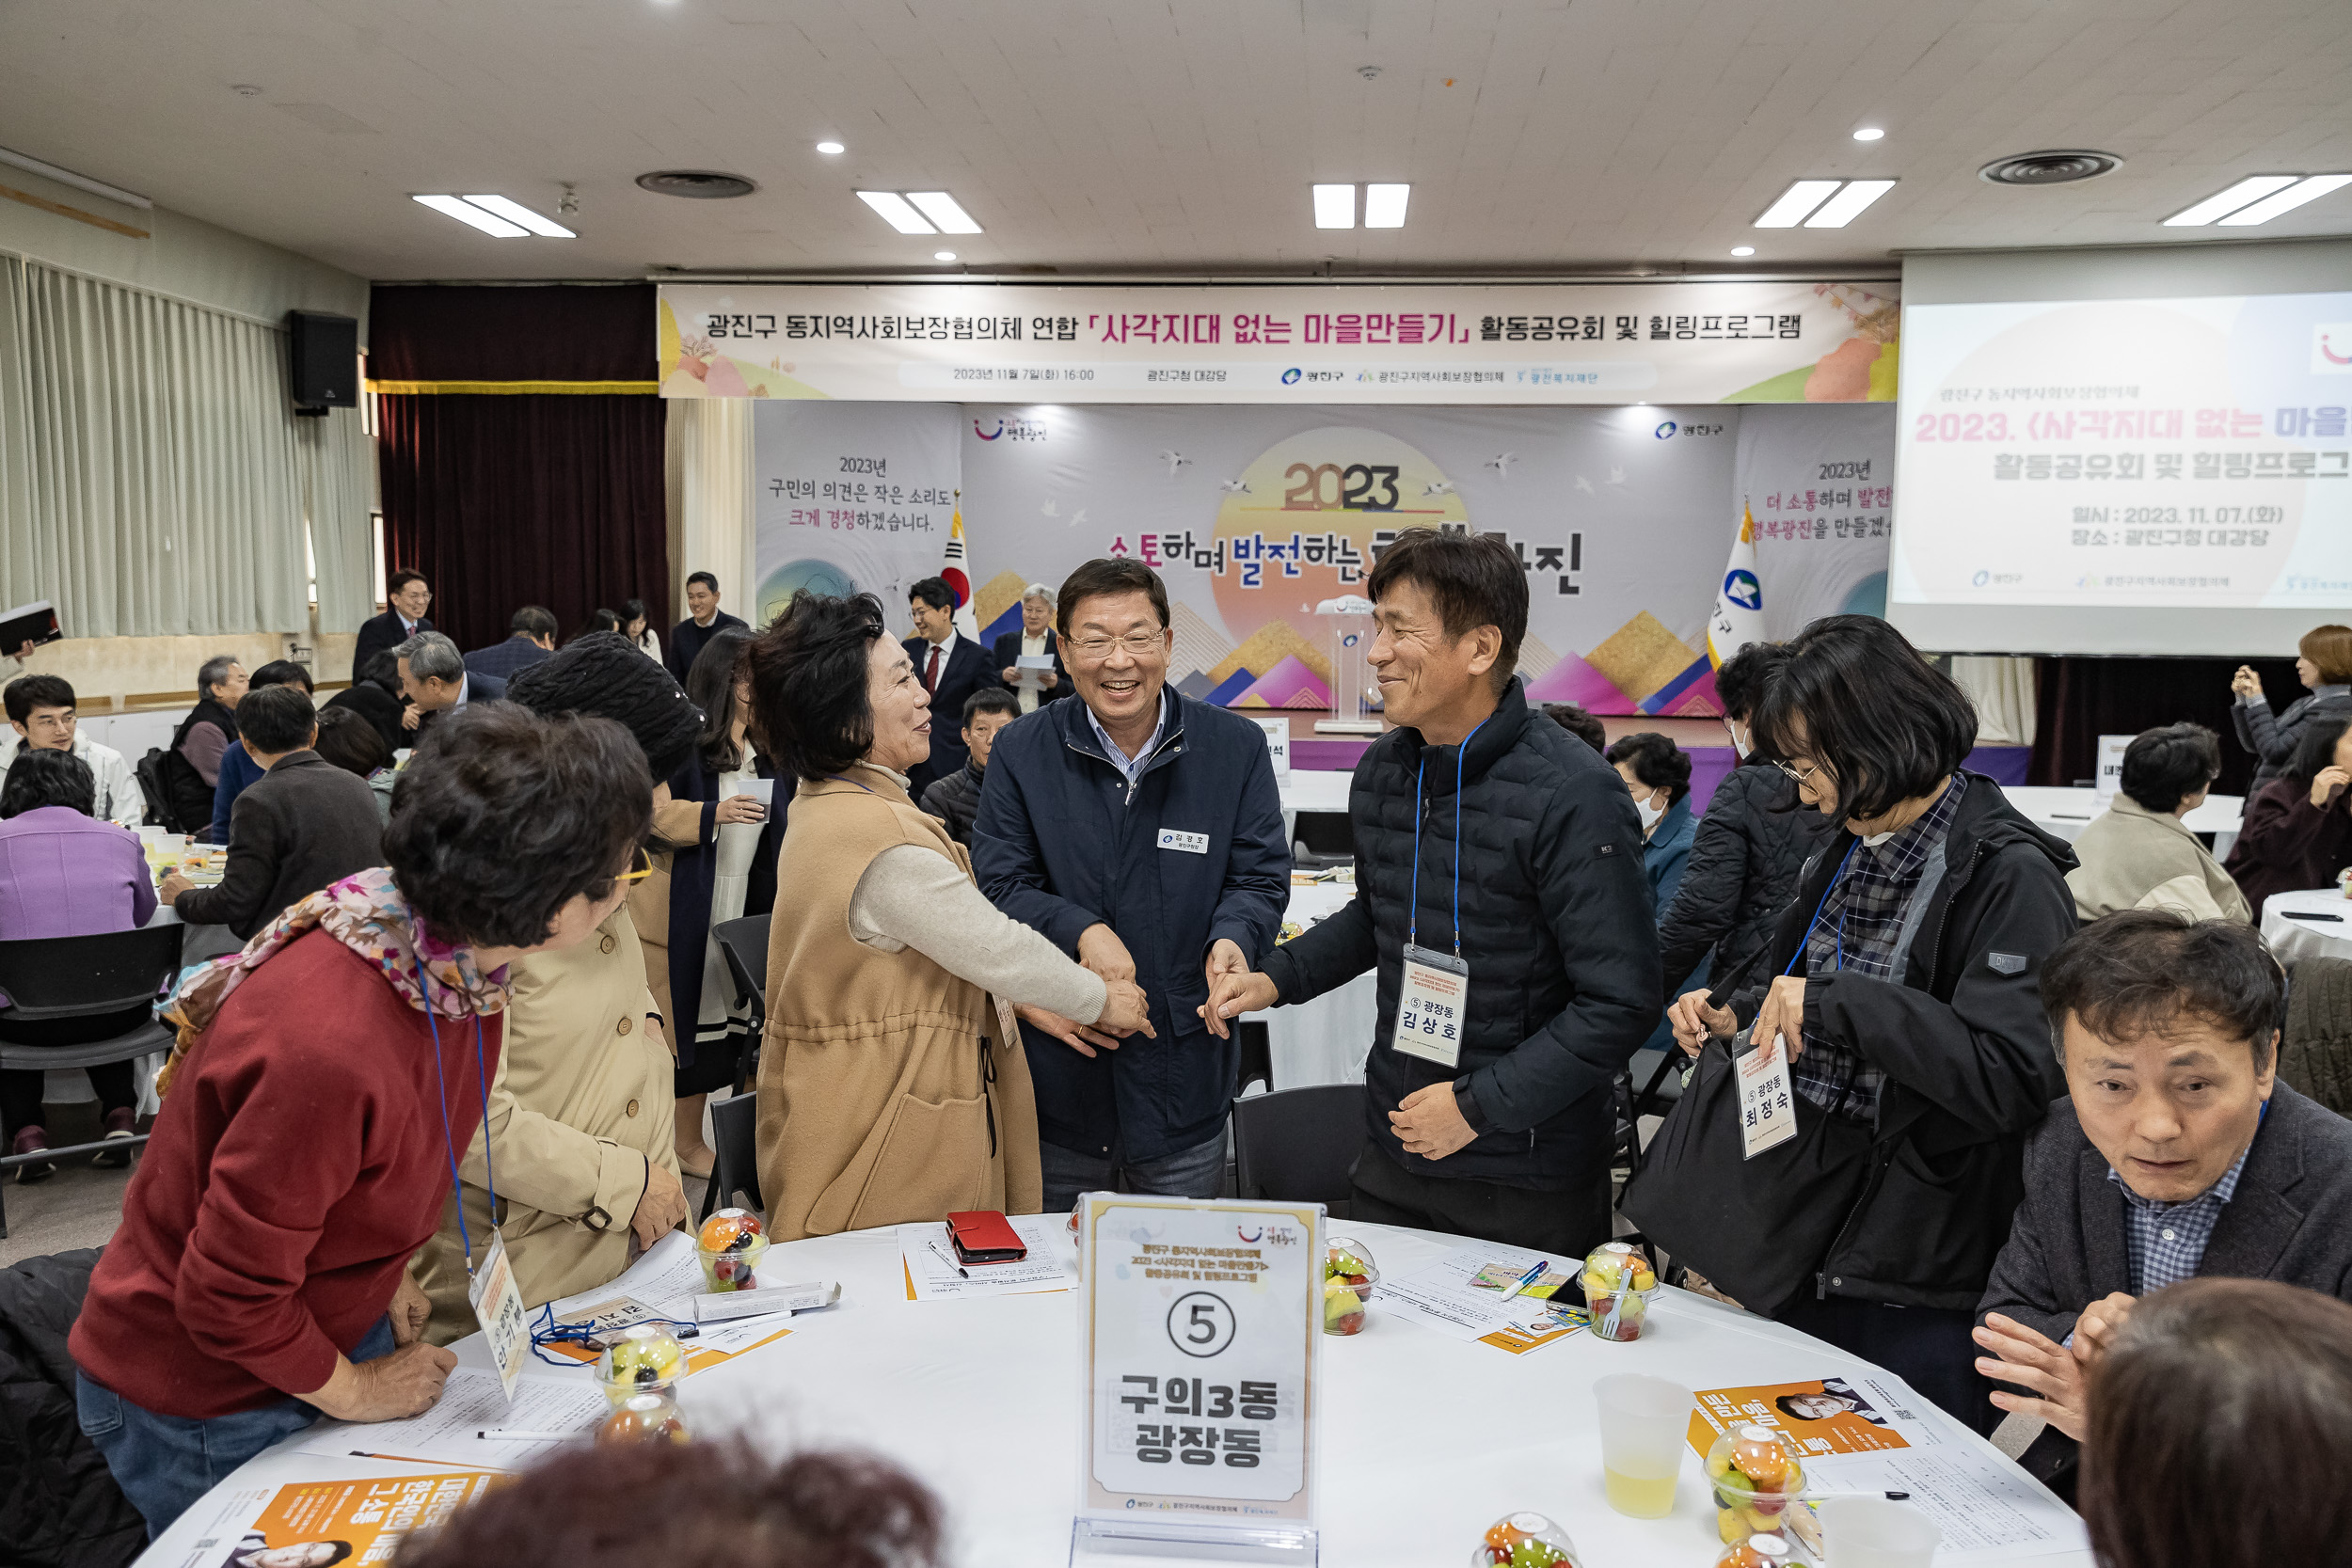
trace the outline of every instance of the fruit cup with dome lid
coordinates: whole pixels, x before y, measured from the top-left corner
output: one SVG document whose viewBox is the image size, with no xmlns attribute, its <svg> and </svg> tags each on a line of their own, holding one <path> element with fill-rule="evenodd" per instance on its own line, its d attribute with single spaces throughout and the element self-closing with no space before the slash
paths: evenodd
<svg viewBox="0 0 2352 1568">
<path fill-rule="evenodd" d="M 1544 1514 L 1522 1510 L 1497 1521 L 1486 1531 L 1470 1560 L 1470 1568 L 1581 1568 L 1576 1547 L 1565 1531 Z"/>
<path fill-rule="evenodd" d="M 1343 1337 L 1359 1334 L 1368 1323 L 1366 1307 L 1380 1274 L 1368 1248 L 1354 1240 L 1335 1236 L 1327 1241 L 1324 1286 L 1324 1332 Z"/>
<path fill-rule="evenodd" d="M 1755 1534 L 1786 1536 L 1788 1510 L 1798 1507 L 1807 1481 L 1795 1449 L 1785 1433 L 1758 1425 L 1746 1423 L 1721 1433 L 1710 1447 L 1703 1465 L 1718 1504 L 1719 1534 L 1725 1544 L 1739 1543 Z"/>
</svg>

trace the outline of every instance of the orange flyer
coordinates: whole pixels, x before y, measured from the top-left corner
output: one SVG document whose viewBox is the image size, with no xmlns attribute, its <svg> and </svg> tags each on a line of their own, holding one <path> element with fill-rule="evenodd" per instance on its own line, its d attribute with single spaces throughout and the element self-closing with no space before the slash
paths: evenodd
<svg viewBox="0 0 2352 1568">
<path fill-rule="evenodd" d="M 1810 1382 L 1699 1391 L 1688 1433 L 1690 1444 L 1703 1458 L 1720 1433 L 1739 1425 L 1754 1424 L 1785 1431 L 1804 1455 L 1843 1454 L 1912 1447 L 1892 1424 L 1896 1416 L 1909 1413 L 1876 1409 L 1865 1395 L 1844 1380 L 1833 1377 Z"/>
<path fill-rule="evenodd" d="M 389 1562 L 402 1538 L 410 1531 L 437 1525 L 460 1507 L 509 1478 L 491 1471 L 459 1471 L 393 1477 L 310 1482 L 282 1486 L 244 1535 L 212 1562 L 214 1568 L 268 1568 L 279 1562 L 309 1561 L 373 1565 Z M 311 1548 L 306 1557 L 290 1549 Z"/>
</svg>

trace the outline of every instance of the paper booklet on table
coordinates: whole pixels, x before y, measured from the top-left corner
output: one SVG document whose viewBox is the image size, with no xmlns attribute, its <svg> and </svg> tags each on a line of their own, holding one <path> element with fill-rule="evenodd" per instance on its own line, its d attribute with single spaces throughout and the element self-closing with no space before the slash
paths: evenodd
<svg viewBox="0 0 2352 1568">
<path fill-rule="evenodd" d="M 1073 1568 L 1104 1568 L 1147 1557 L 1162 1562 L 1253 1562 L 1314 1568 L 1319 1550 L 1315 1513 L 1320 1439 L 1324 1252 L 1321 1205 L 1199 1200 L 1094 1193 L 1082 1199 L 1079 1333 L 1080 1478 L 1071 1555 Z"/>
<path fill-rule="evenodd" d="M 238 1489 L 222 1495 L 185 1560 L 186 1568 L 244 1568 L 253 1554 L 306 1544 L 335 1544 L 345 1547 L 342 1560 L 363 1565 L 387 1562 L 404 1535 L 432 1527 L 509 1478 L 489 1470 L 465 1470 L 389 1477 L 309 1481 Z"/>
<path fill-rule="evenodd" d="M 2076 1514 L 1999 1453 L 1953 1431 L 1951 1420 L 1892 1374 L 1856 1370 L 1805 1382 L 1700 1390 L 1688 1431 L 1690 1445 L 1703 1459 L 1720 1432 L 1749 1423 L 1785 1432 L 1800 1452 L 1809 1494 L 1900 1494 L 1944 1531 L 1935 1558 L 1937 1568 L 1995 1568 L 2032 1557 L 2088 1550 L 2088 1538 Z M 1807 1515 L 1793 1532 L 1820 1561 L 1818 1524 Z"/>
</svg>

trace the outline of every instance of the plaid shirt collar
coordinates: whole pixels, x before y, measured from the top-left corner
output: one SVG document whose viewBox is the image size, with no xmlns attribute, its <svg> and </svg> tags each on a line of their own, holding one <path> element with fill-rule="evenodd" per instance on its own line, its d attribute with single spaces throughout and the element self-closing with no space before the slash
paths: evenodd
<svg viewBox="0 0 2352 1568">
<path fill-rule="evenodd" d="M 2197 1196 L 2170 1204 L 2138 1196 L 2112 1166 L 2106 1173 L 2125 1199 L 2127 1259 L 2134 1294 L 2141 1295 L 2196 1275 L 2225 1206 L 2232 1200 L 2252 1146 L 2251 1140 L 2224 1176 Z"/>
</svg>

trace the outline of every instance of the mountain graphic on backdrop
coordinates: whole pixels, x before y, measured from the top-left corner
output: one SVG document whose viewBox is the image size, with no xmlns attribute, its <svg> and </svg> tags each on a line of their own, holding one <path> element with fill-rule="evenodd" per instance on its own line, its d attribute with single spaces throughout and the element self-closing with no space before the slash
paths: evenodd
<svg viewBox="0 0 2352 1568">
<path fill-rule="evenodd" d="M 1295 708 L 1327 709 L 1331 706 L 1330 688 L 1297 657 L 1286 656 L 1244 691 L 1227 701 L 1226 706 L 1237 708 Z"/>
</svg>

